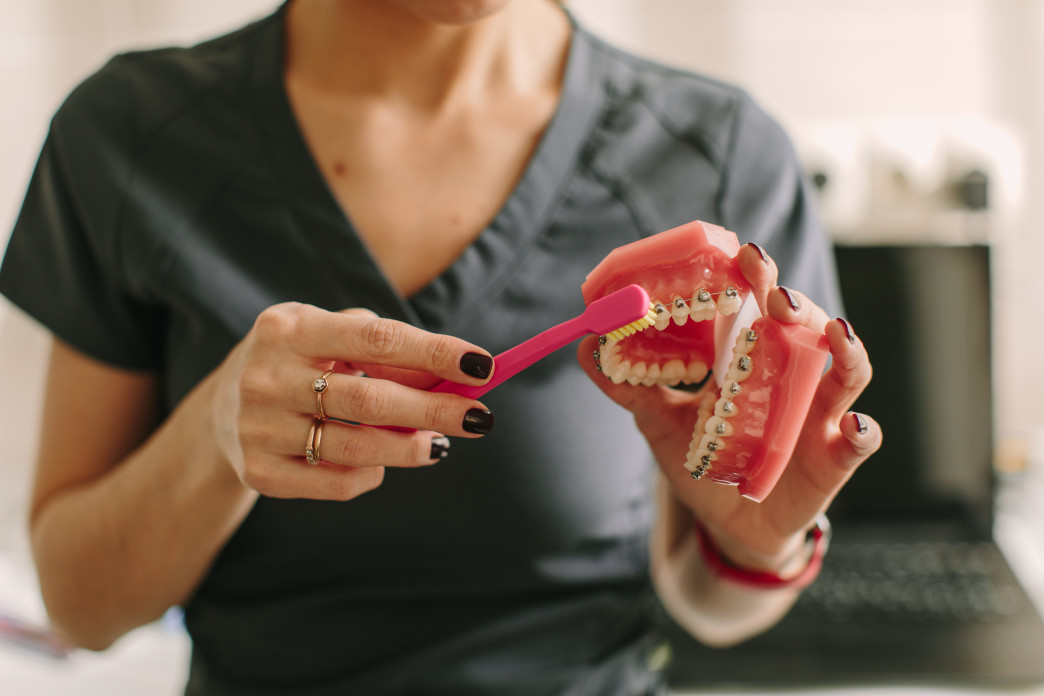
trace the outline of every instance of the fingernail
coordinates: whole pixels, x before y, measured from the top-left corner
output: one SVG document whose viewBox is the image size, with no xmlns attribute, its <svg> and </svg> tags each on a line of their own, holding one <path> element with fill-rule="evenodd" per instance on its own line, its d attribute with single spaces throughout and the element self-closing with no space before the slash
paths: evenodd
<svg viewBox="0 0 1044 696">
<path fill-rule="evenodd" d="M 484 435 L 489 433 L 493 429 L 494 423 L 494 416 L 491 411 L 478 408 L 474 408 L 469 410 L 466 414 L 462 424 L 462 429 L 468 433 Z"/>
<path fill-rule="evenodd" d="M 760 257 L 763 262 L 767 263 L 768 261 L 767 257 L 765 253 L 760 246 L 752 242 L 749 242 L 748 245 L 749 246 L 756 250 Z"/>
<path fill-rule="evenodd" d="M 479 353 L 470 352 L 465 354 L 460 361 L 460 368 L 463 373 L 474 378 L 484 379 L 490 376 L 493 366 L 493 359 L 491 356 Z"/>
<path fill-rule="evenodd" d="M 854 418 L 857 426 L 858 432 L 861 434 L 866 434 L 868 430 L 868 425 L 866 419 L 861 415 L 857 413 L 853 413 Z"/>
<path fill-rule="evenodd" d="M 844 319 L 839 317 L 837 320 L 845 329 L 847 339 L 850 344 L 854 345 L 856 342 L 856 338 L 848 322 Z"/>
<path fill-rule="evenodd" d="M 432 438 L 431 445 L 430 459 L 435 460 L 441 460 L 446 458 L 449 453 L 450 443 L 449 439 L 443 436 L 443 437 Z"/>
<path fill-rule="evenodd" d="M 793 310 L 796 311 L 800 310 L 800 305 L 796 298 L 787 288 L 780 286 L 779 289 L 786 299 Z"/>
</svg>

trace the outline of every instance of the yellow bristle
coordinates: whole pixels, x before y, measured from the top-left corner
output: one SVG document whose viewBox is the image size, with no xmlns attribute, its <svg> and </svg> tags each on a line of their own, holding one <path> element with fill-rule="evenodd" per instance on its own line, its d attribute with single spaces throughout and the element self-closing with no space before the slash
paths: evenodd
<svg viewBox="0 0 1044 696">
<path fill-rule="evenodd" d="M 614 331 L 607 334 L 607 337 L 615 341 L 619 341 L 623 338 L 628 337 L 655 325 L 657 316 L 653 305 L 650 303 L 650 308 L 645 316 Z"/>
</svg>

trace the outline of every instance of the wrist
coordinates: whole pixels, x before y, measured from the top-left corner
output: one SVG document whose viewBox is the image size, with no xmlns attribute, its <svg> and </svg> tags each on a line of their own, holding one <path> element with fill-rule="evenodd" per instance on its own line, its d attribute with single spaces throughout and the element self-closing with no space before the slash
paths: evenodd
<svg viewBox="0 0 1044 696">
<path fill-rule="evenodd" d="M 812 528 L 807 531 L 794 551 L 784 553 L 782 559 L 776 558 L 766 563 L 737 562 L 723 552 L 704 526 L 697 520 L 693 520 L 693 533 L 702 558 L 706 566 L 716 575 L 726 581 L 753 588 L 766 589 L 802 588 L 812 583 L 818 575 L 829 542 L 830 528 L 825 515 L 820 515 Z"/>
</svg>

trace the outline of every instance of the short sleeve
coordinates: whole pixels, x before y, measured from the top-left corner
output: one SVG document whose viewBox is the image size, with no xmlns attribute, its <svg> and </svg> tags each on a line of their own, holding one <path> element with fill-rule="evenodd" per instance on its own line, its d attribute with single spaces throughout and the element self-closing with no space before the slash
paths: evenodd
<svg viewBox="0 0 1044 696">
<path fill-rule="evenodd" d="M 807 182 L 790 141 L 780 126 L 744 95 L 739 99 L 724 171 L 721 205 L 724 226 L 740 233 L 743 241 L 752 241 L 764 247 L 780 268 L 779 283 L 805 293 L 831 316 L 841 316 L 841 304 L 835 266 L 828 239 L 821 226 Z"/>
<path fill-rule="evenodd" d="M 114 151 L 121 145 L 112 135 L 121 125 L 90 107 L 105 98 L 96 85 L 83 85 L 73 94 L 55 117 L 36 166 L 0 268 L 0 293 L 52 331 L 57 337 L 98 360 L 127 369 L 156 369 L 163 339 L 163 310 L 131 289 L 124 269 L 128 259 L 121 258 L 117 226 L 121 194 L 118 184 L 123 175 L 114 163 L 127 159 Z"/>
</svg>

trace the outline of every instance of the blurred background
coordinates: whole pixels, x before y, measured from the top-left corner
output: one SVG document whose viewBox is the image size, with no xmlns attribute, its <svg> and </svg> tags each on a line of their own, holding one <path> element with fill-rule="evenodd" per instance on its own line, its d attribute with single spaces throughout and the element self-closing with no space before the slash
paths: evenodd
<svg viewBox="0 0 1044 696">
<path fill-rule="evenodd" d="M 570 0 L 566 4 L 591 31 L 634 52 L 737 84 L 751 93 L 787 129 L 818 191 L 821 213 L 832 238 L 843 244 L 987 244 L 991 247 L 994 425 L 995 456 L 1004 483 L 998 528 L 1018 574 L 1040 603 L 1044 592 L 1044 521 L 1033 508 L 1044 502 L 1040 471 L 1044 469 L 1044 372 L 1036 364 L 1044 339 L 1044 275 L 1040 268 L 1044 249 L 1044 0 Z M 276 0 L 0 0 L 0 89 L 4 102 L 0 125 L 0 248 L 4 247 L 52 113 L 72 87 L 117 51 L 161 45 L 194 43 L 271 11 Z M 37 435 L 45 339 L 30 321 L 0 299 L 0 614 L 32 625 L 44 622 L 25 540 L 25 503 Z M 35 651 L 0 642 L 0 680 L 15 674 L 15 689 L 0 681 L 3 693 L 174 694 L 180 691 L 188 645 L 175 620 L 141 629 L 104 655 L 77 654 L 60 661 Z"/>
</svg>

